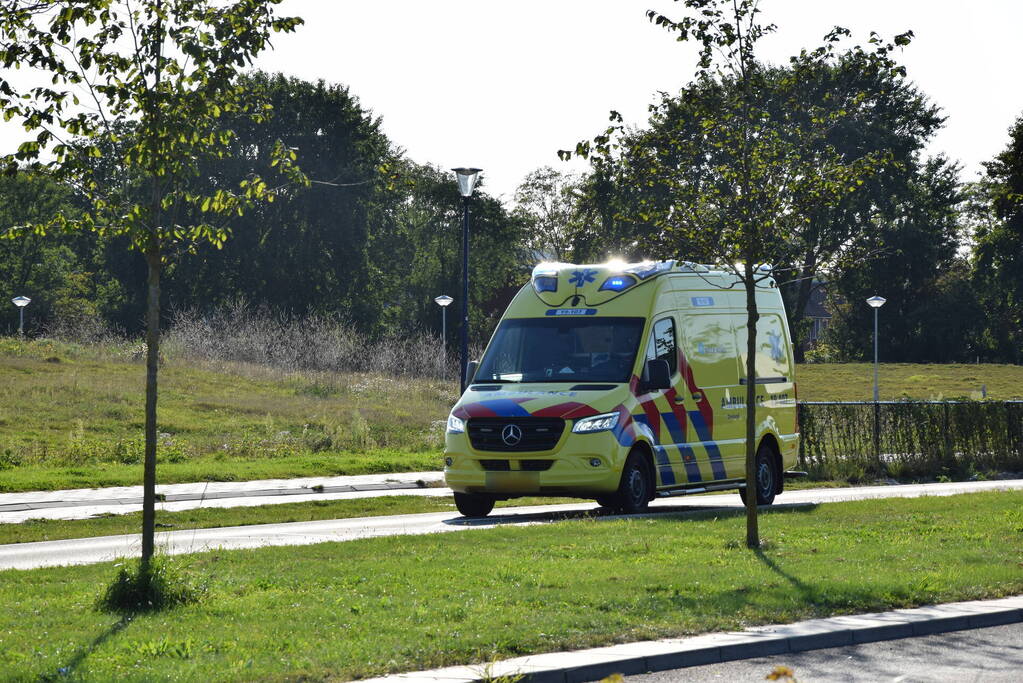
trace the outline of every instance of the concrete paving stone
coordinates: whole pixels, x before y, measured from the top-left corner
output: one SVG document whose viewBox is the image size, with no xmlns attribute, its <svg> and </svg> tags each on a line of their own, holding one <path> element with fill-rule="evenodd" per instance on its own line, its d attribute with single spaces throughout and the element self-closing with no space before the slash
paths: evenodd
<svg viewBox="0 0 1023 683">
<path fill-rule="evenodd" d="M 833 631 L 791 636 L 788 639 L 789 651 L 794 652 L 843 646 L 854 644 L 851 630 L 837 630 Z"/>
<path fill-rule="evenodd" d="M 969 623 L 971 628 L 983 628 L 1021 622 L 1023 619 L 1023 610 L 1012 608 L 1007 608 L 969 616 Z"/>
<path fill-rule="evenodd" d="M 635 658 L 612 658 L 605 661 L 595 661 L 589 664 L 578 666 L 564 671 L 566 683 L 582 683 L 599 680 L 616 673 L 626 676 L 647 673 L 647 666 L 645 658 L 641 657 Z"/>
<path fill-rule="evenodd" d="M 938 617 L 926 620 L 919 621 L 912 624 L 914 636 L 930 635 L 940 633 L 957 630 L 962 630 L 970 628 L 969 617 L 965 615 L 958 616 Z"/>
<path fill-rule="evenodd" d="M 532 657 L 528 656 L 513 659 L 496 661 L 489 666 L 489 673 L 492 678 L 522 676 L 531 683 L 565 683 L 566 679 L 565 671 L 562 669 L 531 663 Z"/>
<path fill-rule="evenodd" d="M 724 635 L 733 635 L 737 637 L 737 641 L 733 643 L 721 643 L 720 648 L 720 658 L 722 662 L 732 660 L 766 656 L 785 653 L 789 651 L 789 641 L 787 637 L 768 632 L 735 632 Z"/>
<path fill-rule="evenodd" d="M 641 656 L 625 657 L 618 653 L 608 653 L 606 648 L 596 648 L 586 650 L 558 653 L 548 653 L 507 661 L 514 671 L 517 665 L 525 672 L 527 666 L 529 681 L 539 681 L 559 680 L 568 683 L 578 683 L 584 681 L 598 680 L 614 673 L 629 675 L 646 672 L 645 658 Z M 553 679 L 547 672 L 557 672 Z"/>
<path fill-rule="evenodd" d="M 904 617 L 893 617 L 882 613 L 844 617 L 837 618 L 840 622 L 847 626 L 852 635 L 853 644 L 860 644 L 911 637 L 913 633 L 912 626 Z"/>
<path fill-rule="evenodd" d="M 386 679 L 392 682 L 396 680 L 420 683 L 465 683 L 478 681 L 483 675 L 483 665 L 473 666 L 469 665 L 443 668 L 426 671 L 397 674 Z"/>
<path fill-rule="evenodd" d="M 928 635 L 969 628 L 969 618 L 971 614 L 975 614 L 982 610 L 980 606 L 961 603 L 951 603 L 904 610 L 896 610 L 895 614 L 917 617 L 923 617 L 912 619 L 913 636 Z"/>
<path fill-rule="evenodd" d="M 710 634 L 678 640 L 674 650 L 663 654 L 647 655 L 646 660 L 648 669 L 654 671 L 702 665 L 721 662 L 721 644 L 723 639 L 726 645 L 735 643 L 735 639 L 727 638 L 722 639 L 722 634 Z"/>
</svg>

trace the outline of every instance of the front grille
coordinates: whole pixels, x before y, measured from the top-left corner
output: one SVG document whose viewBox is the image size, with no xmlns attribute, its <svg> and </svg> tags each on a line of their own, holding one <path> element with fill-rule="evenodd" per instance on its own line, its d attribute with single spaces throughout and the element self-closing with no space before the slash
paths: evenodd
<svg viewBox="0 0 1023 683">
<path fill-rule="evenodd" d="M 510 471 L 510 466 L 508 459 L 483 459 L 479 461 L 483 469 L 487 471 Z"/>
<path fill-rule="evenodd" d="M 511 452 L 544 451 L 553 449 L 564 431 L 565 421 L 559 418 L 513 417 L 511 418 L 469 418 L 467 426 L 468 435 L 473 448 L 480 451 L 502 451 Z M 504 430 L 510 425 L 514 425 L 521 433 L 521 440 L 510 444 L 503 438 Z"/>
</svg>

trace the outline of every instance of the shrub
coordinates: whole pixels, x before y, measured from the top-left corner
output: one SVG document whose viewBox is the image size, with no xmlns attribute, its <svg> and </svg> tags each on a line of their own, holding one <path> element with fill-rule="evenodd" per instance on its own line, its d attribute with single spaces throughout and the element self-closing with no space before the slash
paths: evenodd
<svg viewBox="0 0 1023 683">
<path fill-rule="evenodd" d="M 191 603 L 197 602 L 204 593 L 206 589 L 196 587 L 164 557 L 155 556 L 145 568 L 140 561 L 134 561 L 120 567 L 115 578 L 98 601 L 98 608 L 103 611 L 126 614 L 157 611 Z"/>
</svg>

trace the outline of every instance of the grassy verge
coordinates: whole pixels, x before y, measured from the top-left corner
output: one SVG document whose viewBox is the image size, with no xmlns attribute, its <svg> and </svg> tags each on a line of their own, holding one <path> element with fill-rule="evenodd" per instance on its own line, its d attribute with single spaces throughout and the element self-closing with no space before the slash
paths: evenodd
<svg viewBox="0 0 1023 683">
<path fill-rule="evenodd" d="M 879 391 L 881 400 L 917 399 L 928 400 L 981 398 L 981 387 L 986 386 L 987 398 L 1001 400 L 1023 398 L 1023 366 L 998 364 L 914 364 L 882 363 L 879 367 Z M 797 367 L 799 399 L 805 401 L 867 401 L 873 399 L 873 365 L 869 363 L 849 363 L 845 364 L 804 364 Z"/>
<path fill-rule="evenodd" d="M 532 653 L 745 627 L 752 625 L 965 599 L 991 598 L 1023 592 L 1023 493 L 992 493 L 942 498 L 874 500 L 769 512 L 761 519 L 767 547 L 757 554 L 741 547 L 744 519 L 719 513 L 701 519 L 581 520 L 528 528 L 506 528 L 429 536 L 384 538 L 302 547 L 207 553 L 183 559 L 184 571 L 206 587 L 200 603 L 126 621 L 98 612 L 92 606 L 115 572 L 111 565 L 0 572 L 0 669 L 15 681 L 64 676 L 92 680 L 221 680 L 342 679 Z"/>
<path fill-rule="evenodd" d="M 438 497 L 394 495 L 358 499 L 317 501 L 233 508 L 200 508 L 192 510 L 157 512 L 158 530 L 179 530 L 376 516 L 455 511 L 453 498 L 449 496 Z M 0 524 L 0 544 L 18 543 L 138 533 L 141 527 L 141 513 L 105 515 L 82 520 L 30 520 L 20 523 Z M 497 508 L 591 502 L 583 499 L 524 497 L 496 503 Z M 835 482 L 811 482 L 801 481 L 788 483 L 788 489 L 833 487 L 840 485 Z"/>
<path fill-rule="evenodd" d="M 241 460 L 231 459 L 215 460 L 199 458 L 193 461 L 174 463 L 159 463 L 158 468 L 158 482 L 164 484 L 215 481 L 249 481 L 253 480 L 401 472 L 437 471 L 443 468 L 441 452 L 378 451 L 368 454 L 333 454 L 301 455 L 271 460 Z M 22 466 L 0 471 L 0 492 L 6 492 L 141 485 L 142 464 L 97 463 L 72 467 Z"/>
<path fill-rule="evenodd" d="M 344 500 L 331 500 L 231 508 L 201 508 L 192 510 L 157 512 L 158 531 L 165 531 L 322 520 L 451 511 L 455 511 L 454 500 L 449 496 L 437 497 L 396 495 Z M 16 543 L 139 533 L 141 526 L 141 512 L 116 515 L 107 515 L 81 520 L 30 520 L 20 523 L 0 524 L 0 544 Z M 507 507 L 587 502 L 579 499 L 557 498 L 520 498 L 507 501 L 498 501 L 497 507 Z"/>
<path fill-rule="evenodd" d="M 235 480 L 439 469 L 444 418 L 458 396 L 454 383 L 359 373 L 287 372 L 239 363 L 205 364 L 170 358 L 161 370 L 159 422 L 159 480 L 164 483 Z M 0 491 L 48 490 L 83 487 L 131 485 L 141 483 L 144 367 L 137 361 L 139 349 L 132 344 L 84 346 L 47 340 L 27 341 L 0 337 Z M 986 383 L 989 397 L 1002 399 L 1023 396 L 1023 367 L 999 365 L 885 365 L 880 369 L 883 398 L 969 396 Z M 799 367 L 799 397 L 803 400 L 861 400 L 871 396 L 872 371 L 870 364 L 820 364 Z"/>
<path fill-rule="evenodd" d="M 443 420 L 456 397 L 454 386 L 441 381 L 400 379 L 368 374 L 285 373 L 262 367 L 227 363 L 214 367 L 170 361 L 161 369 L 158 458 L 162 483 L 404 471 L 438 470 L 443 439 Z M 48 341 L 28 342 L 0 338 L 0 491 L 139 484 L 141 479 L 144 367 L 132 359 L 132 347 L 85 347 Z"/>
</svg>

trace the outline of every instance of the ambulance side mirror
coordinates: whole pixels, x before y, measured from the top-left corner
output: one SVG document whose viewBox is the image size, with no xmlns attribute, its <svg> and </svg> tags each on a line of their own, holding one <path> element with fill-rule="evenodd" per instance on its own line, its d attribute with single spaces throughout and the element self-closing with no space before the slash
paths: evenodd
<svg viewBox="0 0 1023 683">
<path fill-rule="evenodd" d="M 670 373 L 670 368 L 667 361 L 659 359 L 652 359 L 647 361 L 645 365 L 642 379 L 642 383 L 645 389 L 650 390 L 665 390 L 671 388 Z"/>
<path fill-rule="evenodd" d="M 477 370 L 479 365 L 479 361 L 468 361 L 466 368 L 466 385 L 471 384 L 473 381 Z"/>
</svg>

